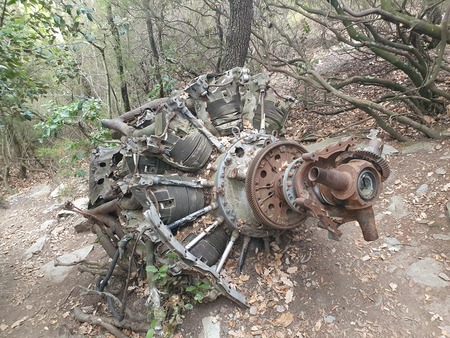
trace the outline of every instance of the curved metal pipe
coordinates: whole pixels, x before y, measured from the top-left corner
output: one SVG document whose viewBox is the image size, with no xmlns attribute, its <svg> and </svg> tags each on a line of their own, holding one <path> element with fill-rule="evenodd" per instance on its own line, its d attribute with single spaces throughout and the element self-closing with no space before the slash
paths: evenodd
<svg viewBox="0 0 450 338">
<path fill-rule="evenodd" d="M 351 177 L 349 173 L 340 171 L 335 169 L 327 169 L 316 167 L 312 167 L 308 173 L 308 178 L 311 182 L 315 182 L 323 184 L 332 189 L 336 190 L 343 191 L 348 189 L 351 183 Z"/>
<path fill-rule="evenodd" d="M 101 121 L 102 126 L 106 128 L 114 130 L 119 132 L 126 136 L 130 136 L 136 128 L 130 126 L 125 122 L 132 119 L 136 116 L 142 114 L 143 111 L 147 109 L 154 109 L 166 102 L 168 98 L 160 98 L 147 103 L 133 110 L 127 112 L 116 118 L 112 119 L 105 119 Z"/>
</svg>

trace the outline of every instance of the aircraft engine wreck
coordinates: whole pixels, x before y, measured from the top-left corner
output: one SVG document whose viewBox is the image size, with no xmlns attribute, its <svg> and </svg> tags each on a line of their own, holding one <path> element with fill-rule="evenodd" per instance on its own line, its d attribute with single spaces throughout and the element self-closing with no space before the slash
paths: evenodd
<svg viewBox="0 0 450 338">
<path fill-rule="evenodd" d="M 276 239 L 286 231 L 294 231 L 301 226 L 309 215 L 316 218 L 319 226 L 327 230 L 330 238 L 337 239 L 341 236 L 340 224 L 357 220 L 365 240 L 372 241 L 378 238 L 374 217 L 373 206 L 382 189 L 382 183 L 389 175 L 389 167 L 381 155 L 382 145 L 379 140 L 372 140 L 364 147 L 356 147 L 356 138 L 347 137 L 312 153 L 297 142 L 283 138 L 283 128 L 289 113 L 289 100 L 281 97 L 269 86 L 269 76 L 264 73 L 251 76 L 246 68 L 235 68 L 222 74 L 203 75 L 195 79 L 183 90 L 166 99 L 158 99 L 116 118 L 102 121 L 121 141 L 117 148 L 96 148 L 93 152 L 90 171 L 90 209 L 81 213 L 93 220 L 100 242 L 116 264 L 123 252 L 134 257 L 143 266 L 167 264 L 171 276 L 195 275 L 206 279 L 215 292 L 211 292 L 210 298 L 222 294 L 239 304 L 247 305 L 246 297 L 235 289 L 220 275 L 231 250 L 239 250 L 238 271 L 243 267 L 249 242 L 253 238 L 262 238 L 268 249 L 269 240 Z M 158 296 L 153 294 L 151 301 L 158 302 Z"/>
</svg>

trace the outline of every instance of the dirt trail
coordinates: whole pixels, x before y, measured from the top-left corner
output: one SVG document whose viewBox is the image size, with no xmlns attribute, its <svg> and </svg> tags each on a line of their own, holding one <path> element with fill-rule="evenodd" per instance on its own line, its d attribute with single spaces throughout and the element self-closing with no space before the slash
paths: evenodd
<svg viewBox="0 0 450 338">
<path fill-rule="evenodd" d="M 223 297 L 212 303 L 198 305 L 188 312 L 179 332 L 181 337 L 197 337 L 205 332 L 210 337 L 450 337 L 450 223 L 449 219 L 450 187 L 450 140 L 437 142 L 416 143 L 408 146 L 393 144 L 401 153 L 388 157 L 392 171 L 376 209 L 380 240 L 368 243 L 363 241 L 359 228 L 351 223 L 343 226 L 344 235 L 340 242 L 329 240 L 325 231 L 318 229 L 312 224 L 287 234 L 284 248 L 273 246 L 271 255 L 260 252 L 249 256 L 242 275 L 235 279 L 238 288 L 248 296 L 252 308 L 240 309 Z M 49 195 L 60 182 L 45 182 L 9 198 L 10 209 L 0 210 L 0 310 L 0 337 L 109 337 L 95 326 L 77 323 L 71 310 L 75 305 L 86 306 L 88 311 L 95 312 L 103 309 L 102 299 L 91 296 L 81 296 L 77 285 L 87 287 L 95 281 L 91 274 L 79 272 L 72 267 L 61 283 L 57 278 L 62 272 L 51 276 L 42 269 L 45 264 L 62 255 L 93 246 L 88 258 L 92 260 L 106 259 L 102 250 L 95 242 L 95 236 L 89 233 L 75 233 L 73 226 L 79 221 L 76 215 L 58 215 L 62 203 Z M 87 181 L 82 179 L 70 182 L 71 189 L 60 200 L 75 200 L 86 195 Z M 229 273 L 234 274 L 238 252 L 227 264 Z M 300 263 L 305 256 L 310 258 L 308 262 Z"/>
</svg>

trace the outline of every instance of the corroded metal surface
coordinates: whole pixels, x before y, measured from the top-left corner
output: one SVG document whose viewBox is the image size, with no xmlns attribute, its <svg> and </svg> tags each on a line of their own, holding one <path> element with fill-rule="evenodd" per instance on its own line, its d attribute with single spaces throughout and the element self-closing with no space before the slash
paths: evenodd
<svg viewBox="0 0 450 338">
<path fill-rule="evenodd" d="M 296 227 L 300 225 L 306 216 L 301 217 L 290 207 L 288 202 L 284 199 L 282 182 L 285 170 L 295 159 L 300 158 L 302 154 L 308 151 L 299 144 L 293 141 L 279 141 L 268 145 L 264 148 L 254 157 L 249 166 L 245 184 L 246 188 L 246 196 L 253 211 L 258 220 L 263 224 L 269 227 L 277 229 L 288 229 Z"/>
<path fill-rule="evenodd" d="M 360 225 L 365 240 L 374 240 L 378 237 L 372 208 L 382 190 L 382 183 L 389 175 L 390 171 L 386 161 L 381 156 L 382 143 L 374 139 L 365 148 L 357 148 L 355 138 L 345 138 L 316 152 L 310 152 L 297 142 L 281 138 L 289 110 L 290 101 L 277 96 L 270 88 L 268 75 L 263 73 L 252 76 L 246 68 L 236 68 L 222 74 L 201 76 L 193 80 L 184 91 L 177 92 L 169 98 L 156 100 L 112 120 L 105 120 L 102 124 L 119 134 L 121 146 L 114 149 L 98 148 L 93 151 L 90 175 L 90 198 L 93 209 L 81 213 L 97 222 L 96 231 L 109 255 L 123 236 L 130 235 L 137 248 L 133 252 L 138 269 L 150 264 L 171 266 L 168 273 L 173 276 L 194 275 L 208 280 L 217 292 L 211 292 L 208 299 L 214 299 L 220 292 L 240 304 L 247 305 L 245 297 L 224 280 L 221 273 L 230 254 L 241 242 L 238 270 L 242 269 L 250 238 L 263 238 L 268 249 L 270 239 L 277 238 L 285 231 L 297 231 L 308 215 L 317 218 L 319 226 L 327 230 L 331 238 L 338 239 L 342 234 L 338 226 L 346 222 L 357 221 Z M 148 260 L 146 256 L 155 256 L 155 262 Z M 149 254 L 149 247 L 156 248 Z"/>
</svg>

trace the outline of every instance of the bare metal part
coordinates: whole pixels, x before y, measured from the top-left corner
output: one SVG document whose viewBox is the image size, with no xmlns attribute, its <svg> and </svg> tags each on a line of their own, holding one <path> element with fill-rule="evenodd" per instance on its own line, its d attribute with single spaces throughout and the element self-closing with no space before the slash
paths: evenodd
<svg viewBox="0 0 450 338">
<path fill-rule="evenodd" d="M 232 234 L 230 239 L 220 260 L 216 267 L 216 272 L 219 274 L 225 262 L 228 257 L 235 242 L 239 236 L 239 234 L 238 230 L 235 229 Z"/>
<path fill-rule="evenodd" d="M 265 129 L 266 119 L 264 106 L 265 94 L 265 90 L 263 89 L 260 90 L 260 95 L 259 99 L 261 108 L 261 117 L 259 133 L 263 134 L 265 133 Z"/>
<path fill-rule="evenodd" d="M 224 152 L 224 147 L 220 141 L 201 123 L 201 120 L 197 119 L 189 110 L 179 98 L 175 97 L 168 99 L 166 103 L 171 109 L 179 109 L 184 116 L 186 116 L 189 121 L 203 134 L 208 138 L 209 142 L 215 146 L 220 152 Z"/>
<path fill-rule="evenodd" d="M 122 159 L 119 148 L 111 148 L 97 147 L 92 152 L 90 165 L 89 186 L 89 198 L 92 206 L 101 203 L 103 203 L 116 198 L 117 194 L 114 190 L 114 182 L 110 179 L 115 177 L 115 174 L 119 167 Z"/>
<path fill-rule="evenodd" d="M 211 225 L 204 230 L 187 244 L 186 247 L 186 249 L 190 249 L 194 246 L 202 239 L 209 234 L 219 225 L 223 223 L 223 219 L 219 217 L 219 218 L 214 221 Z"/>
<path fill-rule="evenodd" d="M 247 252 L 248 248 L 251 238 L 250 236 L 244 236 L 244 239 L 240 254 L 239 261 L 237 269 L 238 274 L 239 273 L 241 273 L 246 257 Z"/>
<path fill-rule="evenodd" d="M 248 303 L 245 296 L 243 295 L 226 282 L 224 279 L 215 269 L 208 266 L 191 253 L 178 241 L 175 238 L 165 225 L 161 221 L 154 205 L 152 204 L 148 210 L 144 212 L 144 214 L 150 226 L 154 232 L 158 234 L 163 243 L 174 253 L 179 256 L 180 260 L 185 264 L 185 270 L 190 271 L 188 270 L 195 271 L 204 276 L 226 296 L 239 305 L 248 306 Z"/>
<path fill-rule="evenodd" d="M 178 220 L 167 225 L 168 229 L 173 230 L 174 230 L 187 223 L 192 222 L 199 217 L 207 213 L 216 208 L 216 206 L 213 202 L 212 204 L 199 210 L 188 215 Z"/>
</svg>

